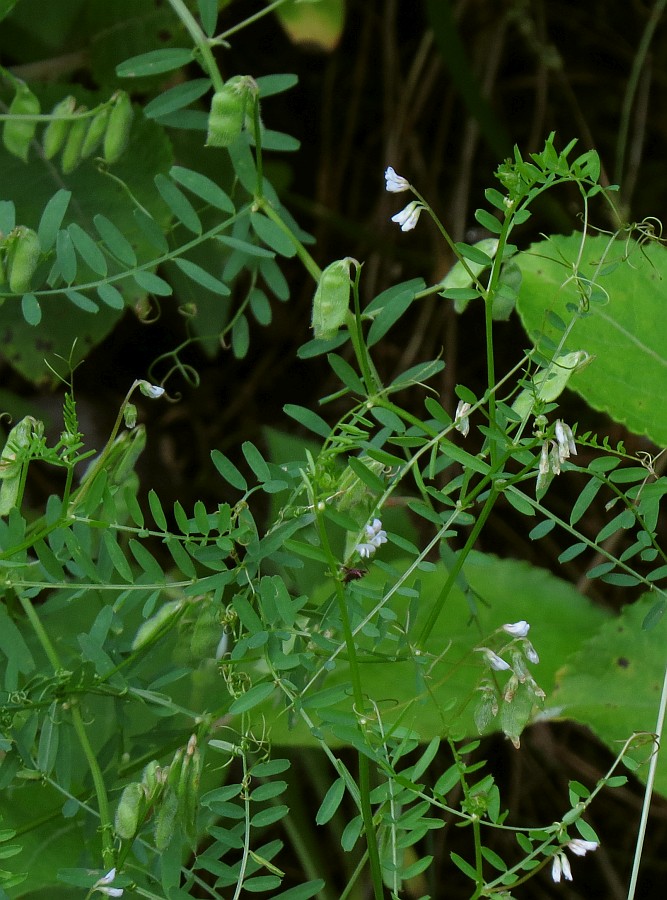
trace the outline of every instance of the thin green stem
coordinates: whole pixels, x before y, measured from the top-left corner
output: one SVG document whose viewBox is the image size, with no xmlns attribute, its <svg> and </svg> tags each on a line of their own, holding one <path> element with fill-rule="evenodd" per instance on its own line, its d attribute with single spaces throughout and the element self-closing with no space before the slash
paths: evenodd
<svg viewBox="0 0 667 900">
<path fill-rule="evenodd" d="M 383 887 L 382 872 L 370 798 L 370 768 L 368 759 L 361 751 L 358 755 L 359 767 L 359 784 L 361 811 L 366 837 L 372 881 L 376 900 L 383 900 Z M 335 578 L 335 588 L 345 645 L 347 650 L 350 678 L 357 715 L 362 717 L 364 710 L 364 695 L 360 670 L 353 633 L 347 607 L 344 585 L 340 578 Z M 330 545 L 326 529 L 320 513 L 316 518 L 316 524 L 322 547 L 332 566 L 336 567 L 336 560 Z"/>
<path fill-rule="evenodd" d="M 98 804 L 100 819 L 100 829 L 102 837 L 102 854 L 105 868 L 112 866 L 114 857 L 113 840 L 113 830 L 106 786 L 96 755 L 90 743 L 79 705 L 74 703 L 71 710 L 72 722 L 80 744 L 86 758 L 92 777 Z"/>
<path fill-rule="evenodd" d="M 209 40 L 194 17 L 189 10 L 183 0 L 169 0 L 170 5 L 189 33 L 201 55 L 203 67 L 211 79 L 215 92 L 220 91 L 225 84 L 212 52 Z"/>
<path fill-rule="evenodd" d="M 647 777 L 634 857 L 630 883 L 628 890 L 627 900 L 634 900 L 647 825 L 650 812 L 650 807 L 654 786 L 667 708 L 667 664 L 663 674 L 663 682 L 656 724 L 654 744 L 654 751 L 651 757 Z"/>
<path fill-rule="evenodd" d="M 440 593 L 433 604 L 426 622 L 418 639 L 418 646 L 423 648 L 435 625 L 459 573 L 478 538 L 498 497 L 497 492 L 492 489 L 462 550 L 457 554 L 456 561 L 450 570 L 448 577 Z"/>
<path fill-rule="evenodd" d="M 322 270 L 320 268 L 301 242 L 281 218 L 276 211 L 266 199 L 257 197 L 256 200 L 257 205 L 271 221 L 278 226 L 283 233 L 290 239 L 294 246 L 298 257 L 308 272 L 317 283 L 322 275 Z"/>
</svg>

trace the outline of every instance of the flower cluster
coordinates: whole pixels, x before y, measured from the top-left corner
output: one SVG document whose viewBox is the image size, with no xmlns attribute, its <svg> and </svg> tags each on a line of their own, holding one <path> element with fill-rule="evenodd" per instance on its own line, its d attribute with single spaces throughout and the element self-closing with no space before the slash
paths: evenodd
<svg viewBox="0 0 667 900">
<path fill-rule="evenodd" d="M 569 861 L 562 849 L 554 855 L 553 859 L 551 872 L 554 882 L 560 883 L 561 877 L 572 882 L 573 878 Z M 571 840 L 565 845 L 565 849 L 569 850 L 577 856 L 583 856 L 590 852 L 594 852 L 598 846 L 597 842 L 577 838 Z"/>
<path fill-rule="evenodd" d="M 561 464 L 572 455 L 577 455 L 576 446 L 571 428 L 559 419 L 555 425 L 555 441 L 546 439 L 542 445 L 538 469 L 537 490 L 541 490 L 547 486 L 550 475 L 559 475 L 561 470 Z"/>
<path fill-rule="evenodd" d="M 406 232 L 415 228 L 424 205 L 419 200 L 413 200 L 406 205 L 403 210 L 392 216 L 391 220 L 399 225 L 402 231 Z M 397 174 L 390 165 L 385 171 L 385 178 L 386 190 L 391 193 L 400 193 L 412 189 L 410 184 L 404 177 Z"/>
<path fill-rule="evenodd" d="M 365 526 L 365 532 L 366 540 L 358 544 L 355 548 L 360 557 L 369 559 L 382 544 L 387 542 L 387 537 L 386 533 L 382 528 L 382 522 L 377 517 L 371 523 Z"/>
<path fill-rule="evenodd" d="M 509 636 L 510 640 L 505 642 L 498 652 L 486 646 L 476 647 L 476 651 L 482 653 L 486 663 L 492 672 L 510 672 L 511 674 L 504 687 L 500 692 L 494 679 L 484 678 L 478 688 L 482 696 L 474 713 L 475 723 L 482 734 L 500 711 L 500 698 L 503 704 L 503 730 L 518 748 L 521 728 L 527 723 L 533 706 L 536 702 L 541 703 L 545 698 L 545 694 L 533 677 L 526 663 L 539 664 L 539 656 L 527 636 L 530 629 L 529 622 L 522 620 L 503 625 L 495 633 L 496 639 Z M 508 711 L 511 704 L 515 704 L 515 713 L 510 715 Z"/>
</svg>

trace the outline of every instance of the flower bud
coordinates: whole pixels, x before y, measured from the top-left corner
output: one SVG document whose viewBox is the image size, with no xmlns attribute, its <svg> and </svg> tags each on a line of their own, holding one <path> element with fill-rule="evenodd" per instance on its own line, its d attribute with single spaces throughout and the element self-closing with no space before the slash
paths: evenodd
<svg viewBox="0 0 667 900">
<path fill-rule="evenodd" d="M 343 325 L 349 306 L 351 288 L 350 273 L 351 262 L 357 262 L 349 257 L 332 263 L 323 270 L 313 299 L 312 318 L 312 325 L 315 339 L 329 340 L 335 337 L 339 329 Z"/>
</svg>

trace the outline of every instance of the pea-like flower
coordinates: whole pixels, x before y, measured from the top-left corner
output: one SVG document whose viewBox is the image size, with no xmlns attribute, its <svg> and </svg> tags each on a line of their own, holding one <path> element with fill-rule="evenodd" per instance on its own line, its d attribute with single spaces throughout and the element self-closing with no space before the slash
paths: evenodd
<svg viewBox="0 0 667 900">
<path fill-rule="evenodd" d="M 555 435 L 558 447 L 558 451 L 561 462 L 573 455 L 577 455 L 577 450 L 572 431 L 570 427 L 560 419 L 555 422 Z"/>
<path fill-rule="evenodd" d="M 510 665 L 493 651 L 490 649 L 485 647 L 475 648 L 478 651 L 483 653 L 487 662 L 492 670 L 497 671 L 505 671 L 511 669 Z"/>
<path fill-rule="evenodd" d="M 154 385 L 145 380 L 140 380 L 138 383 L 142 394 L 152 399 L 157 399 L 163 396 L 165 392 L 164 388 L 160 386 Z"/>
<path fill-rule="evenodd" d="M 469 422 L 468 413 L 471 408 L 471 404 L 462 400 L 460 400 L 457 406 L 454 423 L 456 429 L 465 437 L 469 434 Z"/>
<path fill-rule="evenodd" d="M 502 626 L 502 630 L 514 637 L 525 638 L 530 630 L 529 622 L 522 620 L 515 623 L 506 624 Z"/>
<path fill-rule="evenodd" d="M 392 193 L 399 193 L 410 189 L 410 184 L 407 179 L 397 174 L 393 167 L 389 166 L 385 171 L 386 191 Z"/>
<path fill-rule="evenodd" d="M 365 526 L 366 541 L 360 543 L 356 546 L 356 550 L 362 558 L 370 558 L 381 545 L 387 542 L 387 537 L 386 533 L 382 528 L 382 523 L 379 518 L 375 518 L 372 523 Z"/>
<path fill-rule="evenodd" d="M 560 882 L 562 877 L 572 882 L 573 878 L 569 861 L 565 853 L 561 849 L 553 858 L 551 874 L 554 882 Z M 586 853 L 595 851 L 598 847 L 598 843 L 594 841 L 590 841 L 579 838 L 571 839 L 564 847 L 577 856 L 585 856 Z"/>
<path fill-rule="evenodd" d="M 124 892 L 122 888 L 116 888 L 108 886 L 114 881 L 116 874 L 116 869 L 114 867 L 93 885 L 93 891 L 103 894 L 110 897 L 121 897 Z"/>
<path fill-rule="evenodd" d="M 424 206 L 419 201 L 413 200 L 402 210 L 398 213 L 391 217 L 391 221 L 396 222 L 404 233 L 415 228 L 422 210 Z"/>
</svg>

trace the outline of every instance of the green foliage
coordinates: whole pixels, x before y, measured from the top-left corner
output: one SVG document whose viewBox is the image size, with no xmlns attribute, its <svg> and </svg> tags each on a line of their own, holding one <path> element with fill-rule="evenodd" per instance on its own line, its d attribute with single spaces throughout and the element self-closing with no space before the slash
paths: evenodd
<svg viewBox="0 0 667 900">
<path fill-rule="evenodd" d="M 636 245 L 589 237 L 558 238 L 519 256 L 509 239 L 544 191 L 565 183 L 577 189 L 588 220 L 591 199 L 606 199 L 596 153 L 557 152 L 552 134 L 541 152 L 504 161 L 476 219 L 494 236 L 474 245 L 453 240 L 425 199 L 403 178 L 398 188 L 417 197 L 394 219 L 407 231 L 429 215 L 458 261 L 450 274 L 433 286 L 414 278 L 361 305 L 361 266 L 347 257 L 320 270 L 305 248 L 310 239 L 285 209 L 264 170 L 265 150 L 296 150 L 297 142 L 263 124 L 264 100 L 295 85 L 293 76 L 222 76 L 215 58 L 217 3 L 171 1 L 164 46 L 156 46 L 168 10 L 127 25 L 127 5 L 92 4 L 98 21 L 129 40 L 93 46 L 99 96 L 70 83 L 39 89 L 4 71 L 3 168 L 7 185 L 0 204 L 3 352 L 17 370 L 35 382 L 56 376 L 67 383 L 60 437 L 50 438 L 43 422 L 27 415 L 10 429 L 0 459 L 0 739 L 1 889 L 10 897 L 129 892 L 172 900 L 206 892 L 212 899 L 258 892 L 286 900 L 359 892 L 403 897 L 433 867 L 432 836 L 448 819 L 468 828 L 470 855 L 447 850 L 450 863 L 473 883 L 474 897 L 504 896 L 546 864 L 566 873 L 565 850 L 594 850 L 598 837 L 583 817 L 602 789 L 623 784 L 615 768 L 644 761 L 636 730 L 651 730 L 663 657 L 666 560 L 657 529 L 666 484 L 653 457 L 569 426 L 557 412 L 568 387 L 629 426 L 663 441 L 661 404 L 630 389 L 609 391 L 612 373 L 650 368 L 650 380 L 663 384 L 649 281 L 657 280 L 663 262 L 645 226 Z M 133 393 L 161 403 L 176 376 L 196 382 L 180 355 L 195 340 L 208 349 L 228 340 L 237 359 L 247 355 L 251 320 L 269 325 L 272 302 L 290 299 L 282 261 L 297 259 L 316 283 L 312 315 L 314 338 L 302 350 L 303 360 L 325 354 L 336 379 L 337 422 L 294 403 L 283 411 L 318 440 L 270 434 L 268 454 L 246 439 L 237 456 L 213 447 L 210 457 L 229 501 L 185 507 L 153 489 L 145 495 L 135 470 L 146 440 Z M 548 826 L 513 826 L 522 856 L 504 859 L 487 843 L 509 814 L 475 735 L 499 731 L 518 749 L 524 729 L 538 718 L 565 716 L 590 724 L 619 753 L 608 773 L 592 788 L 574 782 Z M 190 326 L 185 344 L 153 364 L 168 366 L 162 382 L 134 381 L 100 453 L 85 450 L 71 381 L 77 363 L 132 308 L 145 320 L 160 303 L 176 304 Z M 423 360 L 385 383 L 370 352 L 411 309 L 427 301 L 483 305 L 488 386 L 480 392 L 458 384 L 456 411 L 427 396 L 421 413 L 394 401 L 429 386 L 447 360 Z M 651 593 L 615 618 L 591 603 L 571 585 L 534 565 L 480 553 L 474 548 L 495 512 L 529 519 L 528 540 L 561 539 L 561 563 L 589 556 L 588 580 Z M 517 302 L 535 344 L 508 373 L 496 374 L 494 324 Z M 284 5 L 282 20 L 312 28 L 317 13 L 335 41 L 342 5 Z M 61 489 L 42 502 L 29 499 L 35 464 L 59 470 Z M 550 503 L 555 481 L 578 472 L 583 488 L 569 511 Z M 308 834 L 314 822 L 346 860 L 338 873 Z M 301 762 L 317 753 L 314 808 L 304 805 Z M 583 527 L 590 507 L 604 497 L 606 518 L 594 535 Z M 303 877 L 282 858 L 285 834 L 303 860 Z M 58 27 L 72 26 L 84 7 L 72 0 Z M 174 165 L 175 131 L 189 134 Z M 595 451 L 587 465 L 578 464 L 578 447 Z M 49 30 L 40 22 L 34 40 L 48 44 Z M 656 785 L 667 791 L 662 762 Z"/>
</svg>

